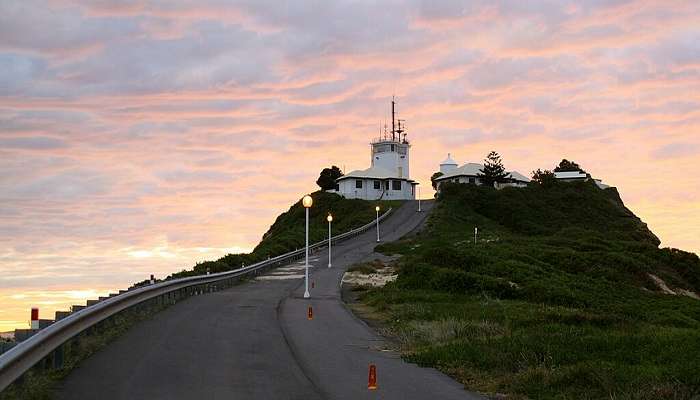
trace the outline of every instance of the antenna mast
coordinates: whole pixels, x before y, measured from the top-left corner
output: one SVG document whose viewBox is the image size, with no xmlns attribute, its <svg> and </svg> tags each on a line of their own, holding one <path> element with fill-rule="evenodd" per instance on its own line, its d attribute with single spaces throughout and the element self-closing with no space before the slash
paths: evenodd
<svg viewBox="0 0 700 400">
<path fill-rule="evenodd" d="M 394 96 L 392 96 L 392 100 L 391 104 L 392 108 L 392 141 L 396 141 L 395 136 L 396 131 L 395 126 L 395 105 Z"/>
</svg>

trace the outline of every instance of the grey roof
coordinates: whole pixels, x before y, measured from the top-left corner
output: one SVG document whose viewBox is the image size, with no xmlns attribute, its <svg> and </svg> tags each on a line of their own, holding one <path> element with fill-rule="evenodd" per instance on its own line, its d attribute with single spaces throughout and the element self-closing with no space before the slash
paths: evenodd
<svg viewBox="0 0 700 400">
<path fill-rule="evenodd" d="M 585 173 L 580 171 L 564 171 L 562 172 L 554 172 L 555 178 L 560 179 L 584 179 L 588 178 L 588 174 Z"/>
<path fill-rule="evenodd" d="M 511 178 L 517 181 L 522 182 L 529 182 L 532 180 L 516 171 L 510 171 Z"/>
<path fill-rule="evenodd" d="M 483 164 L 475 163 L 468 163 L 461 166 L 450 171 L 436 179 L 439 180 L 451 178 L 459 176 L 477 176 L 482 168 L 483 170 Z"/>
</svg>

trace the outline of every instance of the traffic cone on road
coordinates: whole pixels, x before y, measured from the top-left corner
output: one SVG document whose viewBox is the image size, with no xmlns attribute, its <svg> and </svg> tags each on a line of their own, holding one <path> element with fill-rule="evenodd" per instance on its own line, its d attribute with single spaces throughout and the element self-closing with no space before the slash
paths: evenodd
<svg viewBox="0 0 700 400">
<path fill-rule="evenodd" d="M 369 368 L 369 372 L 368 389 L 371 390 L 376 390 L 377 388 L 377 380 L 376 367 L 374 364 L 370 364 Z"/>
</svg>

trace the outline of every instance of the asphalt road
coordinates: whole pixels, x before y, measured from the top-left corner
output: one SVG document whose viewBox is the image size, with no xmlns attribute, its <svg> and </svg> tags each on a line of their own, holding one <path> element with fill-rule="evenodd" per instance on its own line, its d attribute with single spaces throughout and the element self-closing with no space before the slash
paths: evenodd
<svg viewBox="0 0 700 400">
<path fill-rule="evenodd" d="M 340 297 L 340 283 L 344 270 L 354 263 L 371 258 L 376 241 L 376 231 L 371 231 L 333 247 L 332 268 L 327 268 L 327 249 L 312 256 L 311 279 L 314 283 L 310 299 L 304 299 L 303 262 L 282 267 L 254 280 L 223 291 L 184 300 L 155 315 L 152 319 L 137 324 L 124 335 L 85 361 L 66 378 L 56 397 L 60 399 L 302 399 L 481 399 L 476 395 L 465 391 L 460 384 L 434 369 L 422 368 L 405 362 L 387 348 L 382 338 L 346 308 Z M 383 242 L 395 240 L 419 227 L 428 215 L 433 202 L 423 202 L 424 213 L 416 213 L 417 202 L 407 202 L 379 226 Z M 377 366 L 378 389 L 370 391 L 367 387 L 369 363 Z M 313 306 L 314 319 L 307 320 L 307 308 Z"/>
</svg>

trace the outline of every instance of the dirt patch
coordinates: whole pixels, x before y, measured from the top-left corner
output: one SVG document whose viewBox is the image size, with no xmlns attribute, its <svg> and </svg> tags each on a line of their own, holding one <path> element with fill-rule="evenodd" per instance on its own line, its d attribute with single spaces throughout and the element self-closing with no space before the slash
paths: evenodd
<svg viewBox="0 0 700 400">
<path fill-rule="evenodd" d="M 657 276 L 652 274 L 647 275 L 653 280 L 656 285 L 664 294 L 675 295 L 681 295 L 689 297 L 700 300 L 700 296 L 696 293 L 690 290 L 678 288 L 674 290 L 669 287 L 664 280 Z"/>
<path fill-rule="evenodd" d="M 355 264 L 347 270 L 342 279 L 342 284 L 345 285 L 359 286 L 382 287 L 388 283 L 397 279 L 397 273 L 392 264 L 386 262 L 378 258 L 372 261 Z"/>
</svg>

